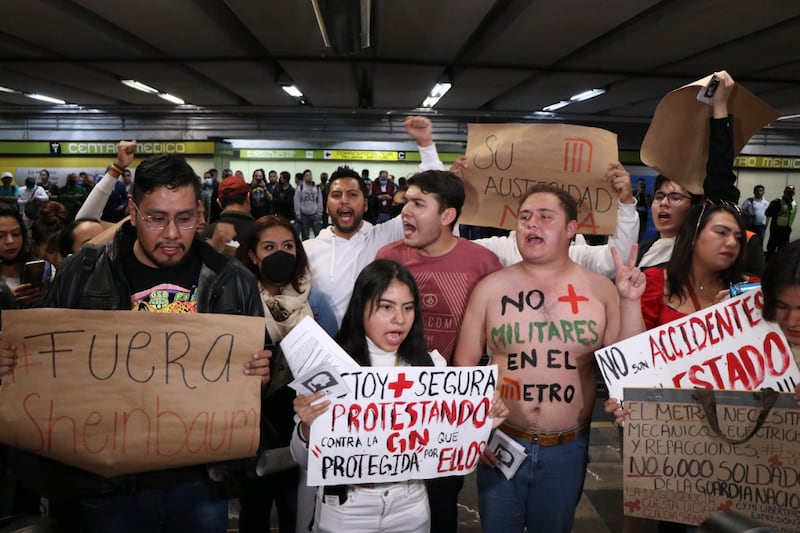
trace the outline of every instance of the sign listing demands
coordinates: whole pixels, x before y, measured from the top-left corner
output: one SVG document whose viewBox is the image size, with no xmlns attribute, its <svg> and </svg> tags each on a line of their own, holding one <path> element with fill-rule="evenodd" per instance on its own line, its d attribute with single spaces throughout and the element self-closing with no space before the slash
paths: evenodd
<svg viewBox="0 0 800 533">
<path fill-rule="evenodd" d="M 334 399 L 326 412 L 313 422 L 310 433 L 308 463 L 308 484 L 314 486 L 388 482 L 467 474 L 474 470 L 488 440 L 493 425 L 489 413 L 497 379 L 497 366 L 480 367 L 366 367 L 356 371 L 343 372 L 342 377 L 352 392 L 344 397 Z"/>
<path fill-rule="evenodd" d="M 595 356 L 611 397 L 622 399 L 623 387 L 706 388 L 710 389 L 749 390 L 771 387 L 780 392 L 792 392 L 800 381 L 800 373 L 788 343 L 777 325 L 762 319 L 763 292 L 758 288 L 682 318 L 596 351 Z"/>
<path fill-rule="evenodd" d="M 624 513 L 628 515 L 697 525 L 716 512 L 732 511 L 772 527 L 776 532 L 789 533 L 800 531 L 800 415 L 792 394 L 781 393 L 762 426 L 747 442 L 733 444 L 716 435 L 710 426 L 703 408 L 692 397 L 693 391 L 670 389 L 626 389 L 626 405 L 632 411 L 624 427 L 623 488 Z M 742 391 L 716 391 L 718 424 L 723 435 L 732 440 L 743 440 L 754 427 L 762 408 L 754 393 Z"/>
<path fill-rule="evenodd" d="M 243 363 L 263 347 L 263 318 L 209 314 L 164 314 L 124 311 L 96 311 L 53 309 L 3 311 L 4 339 L 17 347 L 19 359 L 14 374 L 4 378 L 0 387 L 0 441 L 106 477 L 211 462 L 254 455 L 259 443 L 261 380 L 242 374 Z"/>
<path fill-rule="evenodd" d="M 618 160 L 617 135 L 598 128 L 560 124 L 469 124 L 466 154 L 469 160 L 469 167 L 464 171 L 465 201 L 460 219 L 462 223 L 512 229 L 516 229 L 519 199 L 530 188 L 540 183 L 553 184 L 570 193 L 578 203 L 578 233 L 612 235 L 616 228 L 618 197 L 611 184 L 601 181 L 609 164 Z"/>
</svg>

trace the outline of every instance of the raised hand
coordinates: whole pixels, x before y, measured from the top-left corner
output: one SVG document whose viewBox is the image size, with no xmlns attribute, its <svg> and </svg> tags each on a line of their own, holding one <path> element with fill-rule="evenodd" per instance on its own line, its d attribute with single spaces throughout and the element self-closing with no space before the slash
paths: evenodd
<svg viewBox="0 0 800 533">
<path fill-rule="evenodd" d="M 728 100 L 733 90 L 735 83 L 732 77 L 724 70 L 712 74 L 720 81 L 712 97 L 713 118 L 724 118 L 728 116 Z"/>
<path fill-rule="evenodd" d="M 469 167 L 468 158 L 466 155 L 461 155 L 450 167 L 449 171 L 457 176 L 463 180 L 464 178 L 464 171 Z"/>
<path fill-rule="evenodd" d="M 407 132 L 417 143 L 418 146 L 422 147 L 426 147 L 433 144 L 432 131 L 432 123 L 428 118 L 421 116 L 410 116 L 405 119 L 404 125 Z"/>
<path fill-rule="evenodd" d="M 632 191 L 632 185 L 630 175 L 620 162 L 614 162 L 609 164 L 608 168 L 602 180 L 605 182 L 610 182 L 612 186 L 619 196 L 619 202 L 627 204 L 631 204 L 635 203 Z"/>
<path fill-rule="evenodd" d="M 133 162 L 135 156 L 137 145 L 137 141 L 134 140 L 130 141 L 121 141 L 117 146 L 117 162 L 121 167 L 126 168 Z"/>
<path fill-rule="evenodd" d="M 636 261 L 638 250 L 638 244 L 633 244 L 627 263 L 623 263 L 616 248 L 612 246 L 611 252 L 616 268 L 616 285 L 620 298 L 635 301 L 640 300 L 646 286 L 646 277 L 636 265 Z"/>
</svg>

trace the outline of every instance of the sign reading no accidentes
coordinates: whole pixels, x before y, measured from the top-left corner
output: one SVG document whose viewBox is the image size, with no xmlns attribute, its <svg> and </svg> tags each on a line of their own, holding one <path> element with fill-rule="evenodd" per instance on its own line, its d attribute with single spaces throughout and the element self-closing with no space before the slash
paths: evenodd
<svg viewBox="0 0 800 533">
<path fill-rule="evenodd" d="M 311 427 L 308 461 L 308 484 L 317 486 L 343 484 L 387 482 L 467 474 L 475 469 L 492 429 L 492 422 L 489 413 L 497 376 L 497 366 L 483 367 L 380 367 L 342 373 L 342 377 L 352 393 L 332 401 L 326 412 L 315 420 Z"/>
<path fill-rule="evenodd" d="M 0 441 L 103 476 L 109 476 L 211 462 L 254 455 L 259 442 L 260 401 L 260 379 L 243 375 L 243 363 L 263 347 L 263 318 L 209 314 L 173 314 L 53 309 L 3 311 L 3 338 L 17 347 L 18 363 L 13 375 L 4 377 L 0 389 Z"/>
<path fill-rule="evenodd" d="M 763 294 L 761 289 L 756 289 L 596 351 L 595 356 L 600 370 L 608 387 L 610 397 L 622 399 L 624 387 L 692 388 L 697 387 L 721 390 L 756 390 L 769 387 L 781 392 L 792 392 L 800 381 L 800 373 L 789 345 L 777 324 L 767 322 L 762 318 Z"/>
<path fill-rule="evenodd" d="M 460 219 L 460 223 L 516 229 L 519 199 L 529 188 L 539 183 L 554 184 L 569 192 L 578 201 L 578 233 L 612 235 L 616 227 L 618 196 L 610 184 L 602 181 L 609 164 L 618 161 L 617 135 L 608 131 L 590 127 L 556 124 L 469 124 L 467 149 L 468 167 L 464 173 L 466 199 Z"/>
</svg>

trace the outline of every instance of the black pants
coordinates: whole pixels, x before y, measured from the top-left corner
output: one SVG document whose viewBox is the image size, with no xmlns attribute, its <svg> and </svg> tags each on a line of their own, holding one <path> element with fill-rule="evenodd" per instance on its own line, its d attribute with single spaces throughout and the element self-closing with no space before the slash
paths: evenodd
<svg viewBox="0 0 800 533">
<path fill-rule="evenodd" d="M 297 509 L 297 487 L 299 471 L 296 467 L 291 469 L 251 480 L 247 480 L 244 484 L 244 492 L 239 498 L 240 506 L 239 531 L 245 533 L 269 531 L 270 527 L 272 506 L 274 501 L 277 509 L 280 533 L 294 533 Z"/>
<path fill-rule="evenodd" d="M 770 259 L 773 254 L 784 245 L 788 244 L 790 237 L 791 227 L 783 227 L 771 225 L 770 230 L 770 236 L 767 244 L 766 255 L 766 259 Z"/>
<path fill-rule="evenodd" d="M 429 499 L 431 518 L 431 524 L 430 531 L 437 533 L 457 533 L 458 527 L 458 498 L 464 482 L 463 476 L 451 476 L 426 480 Z"/>
</svg>

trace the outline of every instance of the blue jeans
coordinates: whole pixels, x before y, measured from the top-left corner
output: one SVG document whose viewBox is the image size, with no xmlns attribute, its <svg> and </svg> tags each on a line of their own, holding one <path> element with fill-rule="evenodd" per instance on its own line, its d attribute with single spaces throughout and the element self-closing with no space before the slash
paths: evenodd
<svg viewBox="0 0 800 533">
<path fill-rule="evenodd" d="M 307 240 L 310 236 L 310 231 L 313 230 L 315 236 L 318 235 L 322 228 L 321 216 L 314 214 L 311 215 L 301 214 L 300 219 L 296 221 L 299 225 L 299 232 L 302 240 Z"/>
<path fill-rule="evenodd" d="M 527 456 L 512 479 L 508 481 L 499 469 L 479 465 L 477 475 L 480 517 L 484 533 L 505 533 L 522 532 L 526 526 L 528 533 L 571 533 L 575 511 L 582 492 L 588 458 L 589 436 L 587 435 L 570 443 L 548 447 L 542 447 L 521 439 L 514 439 L 525 448 Z"/>
<path fill-rule="evenodd" d="M 81 498 L 81 510 L 86 533 L 104 532 L 125 533 L 225 533 L 228 523 L 228 500 L 212 497 L 209 492 L 211 481 L 196 480 L 164 489 L 142 489 L 131 493 Z"/>
</svg>

